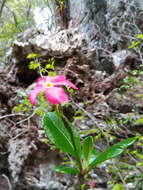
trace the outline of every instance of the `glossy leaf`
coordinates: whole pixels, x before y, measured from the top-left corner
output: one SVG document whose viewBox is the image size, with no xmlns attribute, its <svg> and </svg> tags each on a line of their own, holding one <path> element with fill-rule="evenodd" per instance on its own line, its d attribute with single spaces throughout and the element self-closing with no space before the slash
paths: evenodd
<svg viewBox="0 0 143 190">
<path fill-rule="evenodd" d="M 55 112 L 49 112 L 44 116 L 43 121 L 43 126 L 45 130 L 46 135 L 47 135 L 51 142 L 57 146 L 57 148 L 59 148 L 65 152 L 68 153 L 73 156 L 76 156 L 70 135 L 69 134 L 69 133 L 65 127 L 63 122 L 59 115 Z"/>
<path fill-rule="evenodd" d="M 84 158 L 86 165 L 88 165 L 90 157 L 90 155 L 93 149 L 93 138 L 90 136 L 89 136 L 84 139 L 82 149 Z"/>
<path fill-rule="evenodd" d="M 89 166 L 89 169 L 91 169 L 98 164 L 110 159 L 111 159 L 121 154 L 124 150 L 126 148 L 135 142 L 136 139 L 134 138 L 128 138 L 114 145 L 109 148 L 104 152 L 102 153 L 98 156 L 97 157 Z"/>
<path fill-rule="evenodd" d="M 117 184 L 111 189 L 114 190 L 123 190 L 124 188 L 122 184 Z"/>
<path fill-rule="evenodd" d="M 143 34 L 139 34 L 139 36 L 138 34 L 136 38 L 139 39 L 143 39 Z"/>
<path fill-rule="evenodd" d="M 57 172 L 58 172 L 66 174 L 78 174 L 79 172 L 80 171 L 75 168 L 63 165 L 61 165 L 56 167 L 53 169 Z"/>
<path fill-rule="evenodd" d="M 90 155 L 89 162 L 90 165 L 97 157 L 100 153 L 98 152 L 94 149 L 93 149 Z"/>
<path fill-rule="evenodd" d="M 70 123 L 67 119 L 66 121 L 67 125 L 66 126 L 69 132 L 72 136 L 74 143 L 76 147 L 76 151 L 79 152 L 77 153 L 81 155 L 81 147 L 80 140 L 80 136 L 78 132 L 74 126 L 73 127 L 72 123 Z"/>
<path fill-rule="evenodd" d="M 135 121 L 135 125 L 142 125 L 143 123 L 143 117 L 139 118 L 139 119 Z"/>
<path fill-rule="evenodd" d="M 76 156 L 78 164 L 80 168 L 82 167 L 81 158 L 82 153 L 81 148 L 80 140 L 80 136 L 78 132 L 74 126 L 73 126 L 71 122 L 69 122 L 65 117 L 65 125 L 70 135 L 72 143 L 74 147 L 74 149 Z"/>
</svg>

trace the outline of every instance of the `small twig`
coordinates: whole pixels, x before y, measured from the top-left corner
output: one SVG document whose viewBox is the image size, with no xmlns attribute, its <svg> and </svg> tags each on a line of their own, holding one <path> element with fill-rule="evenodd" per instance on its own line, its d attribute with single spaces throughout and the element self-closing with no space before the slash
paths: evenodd
<svg viewBox="0 0 143 190">
<path fill-rule="evenodd" d="M 15 114 L 11 114 L 5 115 L 1 117 L 0 116 L 0 120 L 8 117 L 19 116 L 17 115 L 22 116 L 23 116 L 25 115 L 21 113 L 17 113 Z"/>
<path fill-rule="evenodd" d="M 39 72 L 41 77 L 43 77 L 41 70 L 41 66 L 37 67 L 39 68 Z"/>
<path fill-rule="evenodd" d="M 30 116 L 16 123 L 16 125 L 17 125 L 28 120 L 34 116 L 36 112 L 34 111 Z"/>
<path fill-rule="evenodd" d="M 4 155 L 8 154 L 8 151 L 4 152 L 0 152 L 0 155 Z"/>
<path fill-rule="evenodd" d="M 7 180 L 9 188 L 9 190 L 12 190 L 12 186 L 8 177 L 4 174 L 2 174 L 2 178 L 3 177 Z"/>
<path fill-rule="evenodd" d="M 101 133 L 102 131 L 103 133 L 103 129 L 99 127 L 98 128 L 98 124 L 95 119 L 92 115 L 92 114 L 88 112 L 83 108 L 76 103 L 75 103 L 73 99 L 71 99 L 73 104 L 77 107 L 82 111 L 84 112 L 84 114 L 88 116 L 94 123 Z"/>
<path fill-rule="evenodd" d="M 29 131 L 27 130 L 25 131 L 23 133 L 23 131 L 11 139 L 13 139 L 14 140 L 18 138 L 20 136 L 26 133 L 27 132 Z"/>
<path fill-rule="evenodd" d="M 108 57 L 112 57 L 111 53 L 112 55 L 112 51 L 110 51 L 101 47 L 96 47 L 96 49 L 100 50 L 104 50 L 102 51 L 105 52 L 109 54 Z"/>
</svg>

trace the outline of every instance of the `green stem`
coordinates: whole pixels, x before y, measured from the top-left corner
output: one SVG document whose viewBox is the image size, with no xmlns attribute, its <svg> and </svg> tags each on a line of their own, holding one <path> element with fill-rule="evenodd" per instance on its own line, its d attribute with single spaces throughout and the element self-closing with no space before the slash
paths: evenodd
<svg viewBox="0 0 143 190">
<path fill-rule="evenodd" d="M 78 182 L 76 188 L 78 190 L 85 190 L 86 188 L 86 182 L 85 175 L 79 174 L 78 177 Z"/>
</svg>

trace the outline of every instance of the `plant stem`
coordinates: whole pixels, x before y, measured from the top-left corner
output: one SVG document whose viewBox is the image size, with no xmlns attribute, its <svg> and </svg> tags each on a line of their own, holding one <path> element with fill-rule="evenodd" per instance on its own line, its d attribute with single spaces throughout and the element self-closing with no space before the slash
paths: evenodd
<svg viewBox="0 0 143 190">
<path fill-rule="evenodd" d="M 86 189 L 85 180 L 86 182 L 85 177 L 85 175 L 81 174 L 79 174 L 78 177 L 78 182 L 77 182 L 75 187 L 76 189 L 77 190 L 85 190 Z"/>
</svg>

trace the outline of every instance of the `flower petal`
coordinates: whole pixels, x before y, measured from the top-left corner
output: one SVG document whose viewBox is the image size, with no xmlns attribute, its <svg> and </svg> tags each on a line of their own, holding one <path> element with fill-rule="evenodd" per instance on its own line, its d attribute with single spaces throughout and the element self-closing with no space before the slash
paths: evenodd
<svg viewBox="0 0 143 190">
<path fill-rule="evenodd" d="M 37 80 L 36 87 L 44 87 L 44 84 L 48 82 L 50 82 L 54 83 L 54 86 L 60 86 L 64 85 L 67 86 L 71 86 L 72 88 L 77 90 L 78 89 L 73 83 L 68 80 L 67 81 L 65 75 L 60 75 L 58 76 L 54 76 L 56 77 L 50 76 L 45 76 L 41 77 Z"/>
<path fill-rule="evenodd" d="M 61 82 L 65 80 L 66 80 L 66 76 L 64 75 L 59 75 L 57 76 L 56 76 L 52 78 L 52 82 Z"/>
<path fill-rule="evenodd" d="M 43 87 L 46 80 L 46 77 L 44 76 L 39 78 L 38 79 L 36 83 L 36 87 Z"/>
<path fill-rule="evenodd" d="M 46 90 L 46 97 L 47 101 L 48 101 L 53 104 L 58 104 L 63 102 L 67 102 L 68 100 L 68 96 L 67 95 L 62 88 L 56 87 L 52 87 Z"/>
<path fill-rule="evenodd" d="M 31 104 L 35 105 L 36 103 L 36 99 L 37 95 L 39 95 L 41 93 L 46 91 L 47 89 L 48 88 L 43 88 L 39 87 L 34 89 L 30 92 L 29 97 Z"/>
<path fill-rule="evenodd" d="M 60 82 L 55 82 L 54 84 L 55 86 L 59 86 L 64 85 L 65 86 L 69 86 L 76 90 L 78 89 L 73 83 L 68 80 L 64 80 Z"/>
<path fill-rule="evenodd" d="M 60 85 L 70 86 L 74 89 L 78 89 L 73 83 L 68 80 L 66 80 L 66 76 L 64 75 L 60 75 L 55 77 L 54 77 L 50 79 L 54 84 L 56 86 L 62 86 Z"/>
</svg>

